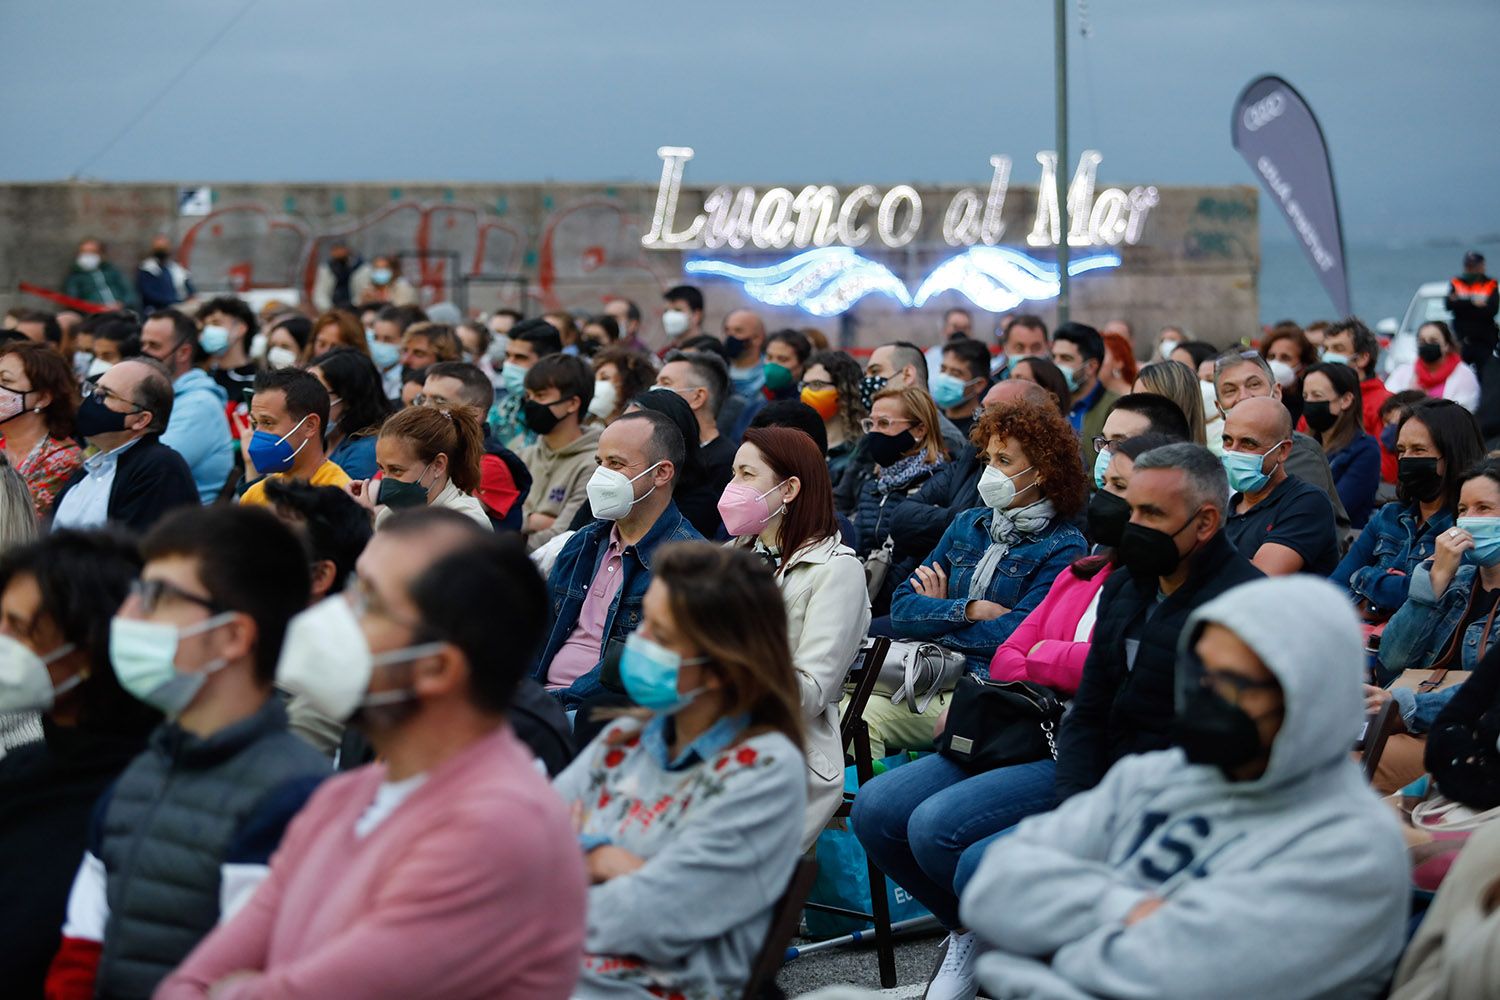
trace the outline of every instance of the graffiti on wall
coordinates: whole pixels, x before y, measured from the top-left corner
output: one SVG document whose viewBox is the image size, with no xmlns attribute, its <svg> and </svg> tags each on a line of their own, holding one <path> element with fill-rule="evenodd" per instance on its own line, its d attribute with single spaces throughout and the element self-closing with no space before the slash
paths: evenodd
<svg viewBox="0 0 1500 1000">
<path fill-rule="evenodd" d="M 295 212 L 248 201 L 218 206 L 183 233 L 176 256 L 206 289 L 296 288 L 310 302 L 318 269 L 335 242 L 344 242 L 365 259 L 398 255 L 403 277 L 419 288 L 424 303 L 463 298 L 476 307 L 518 306 L 522 296 L 547 308 L 598 309 L 607 292 L 653 299 L 677 280 L 672 263 L 658 255 L 647 258 L 638 240 L 640 221 L 608 197 L 593 197 L 555 207 L 545 198 L 543 223 L 539 232 L 505 211 L 504 198 L 491 207 L 447 201 L 398 200 L 362 217 L 322 225 Z"/>
</svg>

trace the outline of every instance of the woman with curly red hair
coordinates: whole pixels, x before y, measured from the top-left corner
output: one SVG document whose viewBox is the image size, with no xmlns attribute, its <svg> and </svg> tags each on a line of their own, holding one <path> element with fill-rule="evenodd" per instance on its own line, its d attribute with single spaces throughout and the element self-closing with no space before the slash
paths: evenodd
<svg viewBox="0 0 1500 1000">
<path fill-rule="evenodd" d="M 1071 522 L 1084 507 L 1087 489 L 1071 425 L 1052 405 L 1016 400 L 988 407 L 970 436 L 985 464 L 978 490 L 985 506 L 960 513 L 915 576 L 899 585 L 892 604 L 891 633 L 932 642 L 965 654 L 971 673 L 988 675 L 990 658 L 1041 602 L 1060 575 L 1088 550 L 1083 536 Z M 939 753 L 882 774 L 859 791 L 851 819 L 855 833 L 878 866 L 930 909 L 950 932 L 943 963 L 930 986 L 928 996 L 971 996 L 975 938 L 960 927 L 955 877 L 959 860 L 969 846 L 1055 804 L 1054 761 L 1050 758 L 973 774 Z M 907 749 L 931 747 L 934 723 L 950 699 L 939 694 L 920 716 L 877 696 L 872 698 L 864 716 L 875 740 Z"/>
</svg>

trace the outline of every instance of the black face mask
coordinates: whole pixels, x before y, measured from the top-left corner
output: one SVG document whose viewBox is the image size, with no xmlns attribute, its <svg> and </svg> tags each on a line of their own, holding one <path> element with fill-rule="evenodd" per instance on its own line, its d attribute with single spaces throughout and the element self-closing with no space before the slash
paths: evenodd
<svg viewBox="0 0 1500 1000">
<path fill-rule="evenodd" d="M 1190 763 L 1215 766 L 1233 780 L 1235 771 L 1254 761 L 1265 752 L 1255 721 L 1239 707 L 1226 701 L 1206 687 L 1191 693 L 1171 723 L 1171 737 L 1174 744 L 1181 748 Z"/>
<path fill-rule="evenodd" d="M 1398 485 L 1407 498 L 1419 502 L 1429 502 L 1436 499 L 1442 491 L 1442 478 L 1437 469 L 1437 459 L 1429 457 L 1411 457 L 1398 459 Z"/>
<path fill-rule="evenodd" d="M 725 341 L 725 352 L 729 360 L 736 360 L 742 356 L 749 345 L 749 341 L 731 336 L 726 336 Z"/>
<path fill-rule="evenodd" d="M 1438 363 L 1442 356 L 1442 349 L 1440 345 L 1430 342 L 1422 342 L 1418 348 L 1418 357 L 1429 366 Z"/>
<path fill-rule="evenodd" d="M 152 254 L 153 258 L 162 263 L 166 262 L 170 256 L 170 250 L 164 249 L 153 249 Z"/>
<path fill-rule="evenodd" d="M 1123 498 L 1103 490 L 1098 490 L 1090 501 L 1087 510 L 1087 525 L 1090 537 L 1098 544 L 1113 547 L 1119 546 L 1124 528 L 1128 523 L 1132 512 L 1129 503 Z"/>
<path fill-rule="evenodd" d="M 93 395 L 83 399 L 78 408 L 75 418 L 76 431 L 80 436 L 86 438 L 123 431 L 128 414 L 118 412 L 106 406 L 101 396 Z"/>
<path fill-rule="evenodd" d="M 1303 415 L 1309 427 L 1314 431 L 1321 434 L 1332 428 L 1338 419 L 1338 415 L 1333 414 L 1330 408 L 1332 404 L 1328 401 L 1308 401 L 1304 403 Z"/>
<path fill-rule="evenodd" d="M 861 401 L 866 411 L 871 409 L 874 396 L 888 385 L 888 378 L 881 376 L 866 376 L 860 382 L 860 393 Z"/>
<path fill-rule="evenodd" d="M 550 408 L 566 400 L 559 400 L 551 404 L 545 404 L 532 400 L 525 400 L 522 407 L 524 422 L 528 429 L 539 435 L 545 435 L 551 432 L 565 418 L 558 415 Z"/>
<path fill-rule="evenodd" d="M 1159 587 L 1158 578 L 1170 575 L 1178 569 L 1184 557 L 1176 548 L 1175 537 L 1194 523 L 1201 508 L 1192 514 L 1178 530 L 1171 534 L 1138 524 L 1128 523 L 1123 527 L 1117 551 L 1118 559 L 1132 575 L 1141 589 L 1153 591 Z"/>
<path fill-rule="evenodd" d="M 916 440 L 909 429 L 893 435 L 876 432 L 867 433 L 865 440 L 867 452 L 875 463 L 883 468 L 898 461 L 915 446 Z"/>
</svg>

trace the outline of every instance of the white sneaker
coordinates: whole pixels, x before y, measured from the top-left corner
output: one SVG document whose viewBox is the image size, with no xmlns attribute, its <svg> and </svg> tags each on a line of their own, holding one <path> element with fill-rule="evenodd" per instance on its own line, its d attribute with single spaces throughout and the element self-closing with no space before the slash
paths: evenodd
<svg viewBox="0 0 1500 1000">
<path fill-rule="evenodd" d="M 979 952 L 974 932 L 960 933 L 950 932 L 943 960 L 929 984 L 924 996 L 928 1000 L 975 1000 L 978 991 L 975 967 Z"/>
</svg>

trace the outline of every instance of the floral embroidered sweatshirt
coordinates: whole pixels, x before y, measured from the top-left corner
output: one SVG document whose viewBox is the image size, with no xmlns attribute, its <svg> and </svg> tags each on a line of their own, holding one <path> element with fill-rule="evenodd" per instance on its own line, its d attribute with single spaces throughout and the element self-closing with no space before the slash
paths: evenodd
<svg viewBox="0 0 1500 1000">
<path fill-rule="evenodd" d="M 779 732 L 743 737 L 744 719 L 726 718 L 704 733 L 675 760 L 668 761 L 672 719 L 659 717 L 645 724 L 630 718 L 613 723 L 554 782 L 558 792 L 581 811 L 580 841 L 585 850 L 608 842 L 646 859 L 642 869 L 590 887 L 583 967 L 575 998 L 670 998 L 703 1000 L 738 997 L 762 945 L 774 905 L 785 890 L 797 858 L 806 798 L 805 764 L 801 752 Z"/>
</svg>

